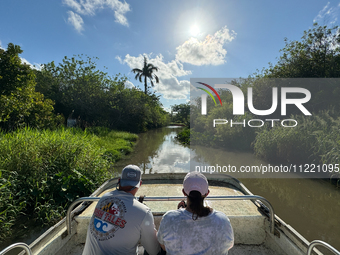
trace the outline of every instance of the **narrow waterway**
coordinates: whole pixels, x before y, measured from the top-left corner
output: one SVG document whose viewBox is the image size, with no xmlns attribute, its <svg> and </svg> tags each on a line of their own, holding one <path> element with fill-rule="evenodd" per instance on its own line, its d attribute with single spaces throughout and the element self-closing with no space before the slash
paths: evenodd
<svg viewBox="0 0 340 255">
<path fill-rule="evenodd" d="M 268 199 L 272 204 L 276 214 L 288 224 L 294 228 L 309 241 L 317 239 L 326 241 L 340 251 L 340 189 L 339 189 L 325 181 L 317 179 L 295 178 L 239 178 L 253 194 L 262 196 Z M 175 137 L 180 130 L 180 127 L 167 127 L 140 134 L 140 138 L 133 153 L 127 158 L 120 161 L 115 167 L 116 171 L 120 171 L 126 164 L 135 164 L 141 167 L 145 174 L 162 173 L 167 172 L 186 172 L 190 171 L 190 166 L 201 165 L 212 165 L 217 163 L 220 165 L 231 165 L 235 166 L 268 164 L 268 163 L 258 159 L 250 153 L 236 152 L 231 152 L 223 150 L 200 146 L 190 149 L 189 146 L 184 146 L 177 142 Z"/>
<path fill-rule="evenodd" d="M 340 190 L 334 186 L 323 180 L 315 179 L 289 178 L 290 179 L 276 178 L 239 178 L 253 194 L 262 196 L 269 200 L 273 206 L 276 214 L 288 224 L 294 228 L 309 241 L 317 239 L 326 241 L 340 251 Z M 149 131 L 139 135 L 139 140 L 132 154 L 120 161 L 115 166 L 115 170 L 117 174 L 121 171 L 123 167 L 129 164 L 136 164 L 143 170 L 144 174 L 166 173 L 173 172 L 188 172 L 193 170 L 192 166 L 206 166 L 215 164 L 236 166 L 237 168 L 243 165 L 253 165 L 268 164 L 268 163 L 255 157 L 250 153 L 238 152 L 234 152 L 202 146 L 191 147 L 182 145 L 174 138 L 182 127 L 167 127 Z M 20 241 L 30 243 L 47 229 L 39 228 L 32 223 L 31 230 Z M 8 240 L 0 245 L 0 250 L 13 243 L 19 240 Z"/>
</svg>

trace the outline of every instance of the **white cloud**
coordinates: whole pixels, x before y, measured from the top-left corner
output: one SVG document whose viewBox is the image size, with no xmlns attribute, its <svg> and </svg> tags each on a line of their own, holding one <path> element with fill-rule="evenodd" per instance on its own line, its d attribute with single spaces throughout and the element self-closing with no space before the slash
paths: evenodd
<svg viewBox="0 0 340 255">
<path fill-rule="evenodd" d="M 323 9 L 319 11 L 318 15 L 313 19 L 313 22 L 317 22 L 323 19 L 327 12 L 327 10 L 330 4 L 330 2 L 328 2 L 323 8 Z"/>
<path fill-rule="evenodd" d="M 196 38 L 191 38 L 183 44 L 176 48 L 177 49 L 176 60 L 186 63 L 199 66 L 204 65 L 220 65 L 225 63 L 225 57 L 228 51 L 223 47 L 227 42 L 231 42 L 235 38 L 236 34 L 233 30 L 231 32 L 225 25 L 221 30 L 217 31 L 214 35 L 208 35 L 202 42 Z"/>
<path fill-rule="evenodd" d="M 180 82 L 177 78 L 173 77 L 169 79 L 161 79 L 160 84 L 155 85 L 156 90 L 157 92 L 162 94 L 165 99 L 187 99 L 187 95 L 189 94 L 190 83 L 189 80 L 182 80 Z"/>
<path fill-rule="evenodd" d="M 335 24 L 337 20 L 337 16 L 339 15 L 340 5 L 339 3 L 337 6 L 333 7 L 330 6 L 330 2 L 328 2 L 313 20 L 314 24 L 316 22 L 320 24 L 333 25 Z"/>
<path fill-rule="evenodd" d="M 121 63 L 119 64 L 124 64 L 124 63 L 120 56 L 116 56 L 115 59 L 116 59 Z"/>
<path fill-rule="evenodd" d="M 27 65 L 34 66 L 32 64 L 25 59 L 23 58 L 21 58 L 21 62 Z"/>
<path fill-rule="evenodd" d="M 166 112 L 171 113 L 171 107 L 166 107 L 162 106 L 162 107 Z"/>
<path fill-rule="evenodd" d="M 148 63 L 152 63 L 154 66 L 158 67 L 158 73 L 156 70 L 155 74 L 159 77 L 160 83 L 154 83 L 156 92 L 162 94 L 165 99 L 186 99 L 189 92 L 190 82 L 187 80 L 182 80 L 180 81 L 176 78 L 192 74 L 190 70 L 184 70 L 183 65 L 179 61 L 173 60 L 169 62 L 165 63 L 161 54 L 158 55 L 152 58 L 152 54 L 146 55 L 148 59 Z M 131 56 L 128 53 L 123 60 L 120 56 L 115 57 L 123 64 L 127 64 L 131 69 L 136 68 L 143 68 L 144 58 L 142 54 L 137 57 Z M 139 85 L 144 88 L 143 84 Z"/>
<path fill-rule="evenodd" d="M 76 30 L 77 30 L 80 34 L 83 29 L 83 22 L 84 24 L 83 20 L 79 14 L 78 16 L 78 14 L 71 11 L 68 11 L 68 16 L 69 14 L 68 21 L 69 23 L 73 25 Z"/>
<path fill-rule="evenodd" d="M 134 84 L 132 82 L 128 81 L 125 82 L 125 87 L 128 88 L 135 88 Z"/>
<path fill-rule="evenodd" d="M 37 63 L 32 64 L 24 58 L 20 58 L 22 63 L 23 63 L 30 66 L 32 69 L 40 70 L 42 69 L 42 65 Z"/>
<path fill-rule="evenodd" d="M 332 21 L 329 23 L 332 25 L 334 25 L 337 21 L 338 20 L 337 17 Z"/>
<path fill-rule="evenodd" d="M 115 17 L 117 22 L 123 25 L 127 26 L 129 25 L 126 16 L 125 18 L 125 13 L 129 12 L 130 10 L 130 6 L 125 1 L 124 3 L 117 0 L 107 0 L 108 4 L 114 12 Z"/>
<path fill-rule="evenodd" d="M 81 4 L 76 1 L 77 0 L 63 0 L 63 3 L 73 9 L 77 12 L 83 14 L 84 14 Z"/>
<path fill-rule="evenodd" d="M 148 62 L 152 63 L 154 65 L 159 69 L 157 73 L 157 75 L 164 77 L 170 77 L 174 76 L 178 77 L 187 75 L 191 74 L 191 70 L 185 70 L 183 69 L 183 65 L 179 61 L 173 60 L 167 63 L 164 63 L 163 58 L 164 58 L 162 54 L 156 55 L 153 59 L 152 56 L 154 54 L 150 53 L 152 54 L 145 54 L 141 55 L 141 54 L 137 57 L 131 56 L 127 54 L 122 62 L 127 64 L 131 69 L 136 68 L 141 68 L 143 67 L 144 59 L 144 55 L 147 56 Z M 118 55 L 115 59 L 121 59 Z"/>
<path fill-rule="evenodd" d="M 175 147 L 169 144 L 165 143 L 160 147 L 158 151 L 157 156 L 152 159 L 152 168 L 157 170 L 153 170 L 153 172 L 158 173 L 164 173 L 183 172 L 183 169 L 185 169 L 189 167 L 190 161 L 190 149 L 186 147 L 180 146 L 182 147 Z"/>
<path fill-rule="evenodd" d="M 123 25 L 128 26 L 128 22 L 126 17 L 123 15 L 125 14 L 119 13 L 116 11 L 115 12 L 116 22 L 117 22 Z"/>
<path fill-rule="evenodd" d="M 225 63 L 225 56 L 227 52 L 224 48 L 225 43 L 231 41 L 235 38 L 236 34 L 234 31 L 230 31 L 227 27 L 223 27 L 213 35 L 208 35 L 203 42 L 193 38 L 177 48 L 176 59 L 165 63 L 162 53 L 153 57 L 152 53 L 146 55 L 149 63 L 151 63 L 158 68 L 158 72 L 154 72 L 160 78 L 160 83 L 158 84 L 154 82 L 156 92 L 162 94 L 165 99 L 188 99 L 190 88 L 190 84 L 189 80 L 180 80 L 177 78 L 193 74 L 190 70 L 185 70 L 182 63 L 189 63 L 195 65 L 206 65 L 210 64 L 215 65 L 219 65 Z M 143 69 L 144 56 L 140 55 L 136 57 L 128 54 L 123 58 L 117 55 L 116 58 L 121 64 L 127 64 L 130 69 L 136 68 Z M 140 87 L 144 89 L 144 84 L 139 84 L 141 82 L 137 81 Z"/>
<path fill-rule="evenodd" d="M 97 11 L 105 8 L 109 8 L 114 11 L 115 22 L 116 22 L 125 26 L 129 26 L 128 20 L 125 15 L 130 9 L 130 5 L 124 1 L 124 2 L 117 0 L 63 0 L 64 4 L 74 10 L 77 14 L 77 20 L 83 21 L 80 15 L 87 15 L 91 16 L 95 15 Z M 75 28 L 79 33 L 79 23 L 74 22 L 74 23 L 71 22 L 72 26 L 73 24 Z M 70 17 L 70 11 L 69 14 Z"/>
</svg>

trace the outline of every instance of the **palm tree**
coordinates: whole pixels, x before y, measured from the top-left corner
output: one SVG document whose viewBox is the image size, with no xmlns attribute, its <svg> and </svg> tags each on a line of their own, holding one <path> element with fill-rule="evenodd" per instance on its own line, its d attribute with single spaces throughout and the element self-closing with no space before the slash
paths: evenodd
<svg viewBox="0 0 340 255">
<path fill-rule="evenodd" d="M 147 59 L 144 55 L 144 65 L 142 70 L 137 68 L 132 69 L 132 72 L 137 74 L 136 75 L 135 77 L 136 81 L 138 78 L 140 82 L 142 82 L 142 78 L 144 75 L 144 82 L 145 90 L 145 94 L 147 94 L 147 77 L 148 79 L 149 77 L 152 88 L 154 85 L 153 80 L 155 77 L 156 83 L 159 83 L 159 78 L 152 72 L 157 71 L 159 69 L 152 64 L 151 63 L 147 63 Z"/>
</svg>

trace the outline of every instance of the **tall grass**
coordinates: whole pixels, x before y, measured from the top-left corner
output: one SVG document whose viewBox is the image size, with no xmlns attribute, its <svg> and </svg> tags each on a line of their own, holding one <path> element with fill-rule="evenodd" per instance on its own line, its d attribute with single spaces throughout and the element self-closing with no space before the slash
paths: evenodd
<svg viewBox="0 0 340 255">
<path fill-rule="evenodd" d="M 288 162 L 296 164 L 308 164 L 312 163 L 319 164 L 340 164 L 340 119 L 334 111 L 326 111 L 312 117 L 314 118 L 304 117 L 292 117 L 299 122 L 298 127 L 292 128 L 277 127 L 269 129 L 264 129 L 258 133 L 254 142 L 254 150 L 255 154 L 269 161 L 284 162 L 282 163 Z M 330 173 L 328 177 L 335 178 L 340 178 L 340 173 Z"/>
<path fill-rule="evenodd" d="M 113 163 L 123 155 L 131 151 L 138 136 L 124 132 L 115 132 L 105 129 L 88 130 L 84 132 L 79 129 L 60 129 L 56 131 L 45 130 L 41 131 L 26 128 L 10 133 L 0 133 L 0 240 L 11 234 L 12 227 L 21 216 L 26 218 L 33 219 L 42 224 L 50 224 L 55 222 L 63 216 L 70 202 L 79 197 L 88 195 L 106 180 L 112 176 L 110 172 Z"/>
</svg>

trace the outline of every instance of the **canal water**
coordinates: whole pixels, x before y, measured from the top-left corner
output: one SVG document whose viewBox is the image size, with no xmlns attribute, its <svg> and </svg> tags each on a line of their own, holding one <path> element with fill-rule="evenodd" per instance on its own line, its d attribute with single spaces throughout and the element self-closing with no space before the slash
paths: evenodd
<svg viewBox="0 0 340 255">
<path fill-rule="evenodd" d="M 276 214 L 288 224 L 294 228 L 309 241 L 317 239 L 322 240 L 330 244 L 340 251 L 340 190 L 326 181 L 317 179 L 295 178 L 239 178 L 253 194 L 262 196 L 269 200 L 273 206 Z M 214 162 L 219 162 L 220 165 L 226 165 L 230 164 L 235 166 L 269 164 L 257 158 L 252 153 L 237 152 L 233 152 L 201 146 L 191 147 L 182 145 L 174 138 L 181 129 L 180 127 L 168 127 L 149 131 L 139 135 L 139 141 L 136 146 L 134 152 L 126 158 L 118 162 L 114 169 L 119 172 L 125 165 L 132 164 L 136 164 L 143 170 L 144 174 L 166 173 L 177 172 L 190 172 L 190 165 L 210 165 Z"/>
<path fill-rule="evenodd" d="M 273 206 L 276 214 L 288 224 L 294 228 L 309 241 L 317 239 L 325 241 L 340 251 L 340 190 L 334 186 L 323 180 L 313 179 L 291 178 L 287 179 L 279 178 L 239 178 L 253 194 L 262 196 L 269 200 Z M 189 172 L 192 165 L 198 165 L 202 166 L 215 164 L 217 161 L 219 165 L 231 165 L 235 166 L 269 164 L 257 158 L 250 153 L 238 152 L 234 152 L 202 146 L 191 147 L 180 144 L 175 137 L 182 127 L 166 127 L 139 134 L 139 141 L 135 147 L 134 152 L 124 159 L 119 161 L 115 166 L 116 175 L 121 171 L 123 167 L 129 164 L 136 164 L 143 170 L 144 174 L 149 174 L 179 172 Z M 32 230 L 21 241 L 30 243 L 46 230 L 33 225 L 28 228 Z M 13 243 L 19 240 L 8 240 L 0 245 L 0 250 Z"/>
</svg>

